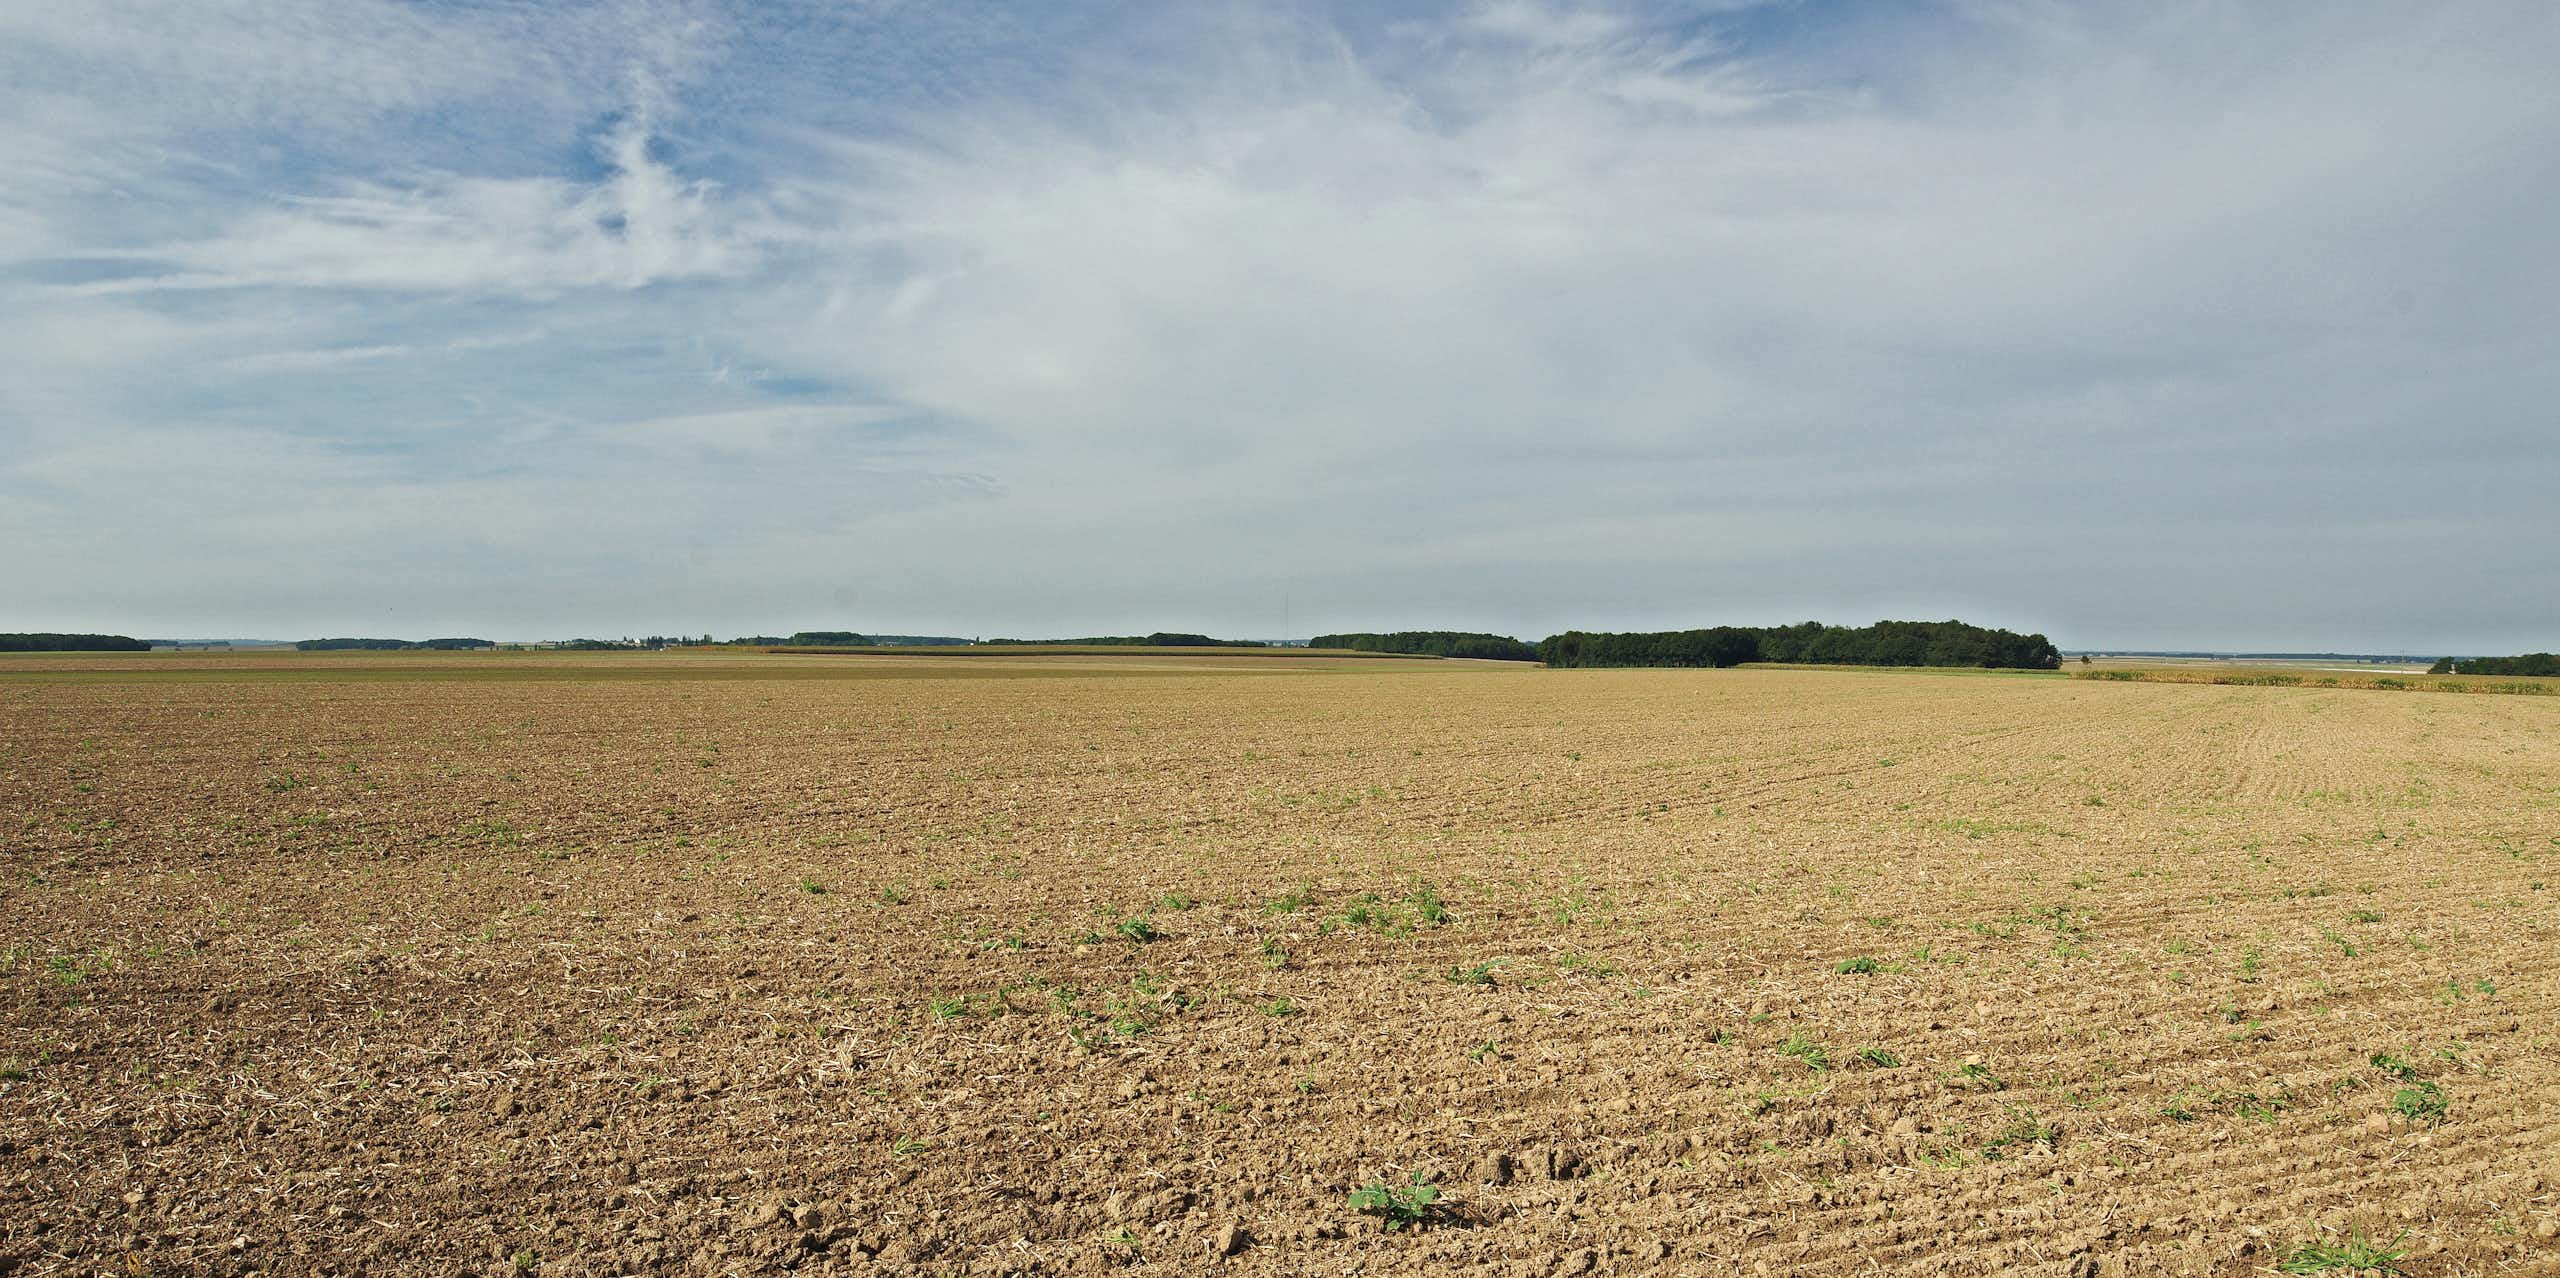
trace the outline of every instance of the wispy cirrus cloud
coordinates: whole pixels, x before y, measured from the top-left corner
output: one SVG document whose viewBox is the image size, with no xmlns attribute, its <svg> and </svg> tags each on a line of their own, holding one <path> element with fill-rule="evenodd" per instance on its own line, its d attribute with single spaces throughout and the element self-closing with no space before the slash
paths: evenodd
<svg viewBox="0 0 2560 1278">
<path fill-rule="evenodd" d="M 546 177 L 491 179 L 446 174 L 403 188 L 365 182 L 337 195 L 300 195 L 242 218 L 216 236 L 133 254 L 141 263 L 173 269 L 73 285 L 73 291 L 99 293 L 191 289 L 266 287 L 375 289 L 433 293 L 500 292 L 542 295 L 570 289 L 634 289 L 661 282 L 736 276 L 754 269 L 766 231 L 749 224 L 754 215 L 714 204 L 712 184 L 681 179 L 649 154 L 650 135 L 638 121 L 617 128 L 599 142 L 610 172 L 591 184 Z"/>
</svg>

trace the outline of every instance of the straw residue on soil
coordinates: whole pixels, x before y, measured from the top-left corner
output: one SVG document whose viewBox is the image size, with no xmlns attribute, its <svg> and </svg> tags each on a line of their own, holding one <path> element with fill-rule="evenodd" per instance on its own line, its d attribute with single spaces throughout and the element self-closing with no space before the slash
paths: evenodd
<svg viewBox="0 0 2560 1278">
<path fill-rule="evenodd" d="M 1827 671 L 1552 671 L 1455 663 L 1036 670 L 910 659 L 740 657 L 695 665 L 562 664 L 499 680 L 426 661 L 409 677 L 136 676 L 117 666 L 0 680 L 0 1256 L 25 1272 L 261 1272 L 1392 1273 L 2257 1273 L 2309 1240 L 2395 1237 L 2411 1272 L 2519 1272 L 2560 1262 L 2560 1048 L 2553 1016 L 2560 713 L 2549 700 Z"/>
</svg>

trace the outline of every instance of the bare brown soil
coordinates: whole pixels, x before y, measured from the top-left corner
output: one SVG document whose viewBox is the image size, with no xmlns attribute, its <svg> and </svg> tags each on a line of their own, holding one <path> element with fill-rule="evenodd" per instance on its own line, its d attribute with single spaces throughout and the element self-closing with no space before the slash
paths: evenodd
<svg viewBox="0 0 2560 1278">
<path fill-rule="evenodd" d="M 2090 667 L 2065 666 L 2065 672 L 2077 679 L 2101 681 L 2187 683 L 2277 687 L 2346 688 L 2376 691 L 2413 691 L 2513 695 L 2560 695 L 2560 679 L 2494 676 L 2437 676 L 2423 673 L 2423 666 L 2405 670 L 2348 670 L 2306 662 L 2283 665 L 2256 665 L 2208 660 L 2142 662 L 2129 660 L 2113 660 Z"/>
<path fill-rule="evenodd" d="M 767 647 L 759 651 L 776 654 L 937 657 L 1003 660 L 1039 656 L 1166 657 L 1193 659 L 1214 655 L 1281 660 L 1432 660 L 1416 654 L 1296 647 L 1226 647 L 1007 643 L 963 646 L 875 645 L 822 647 L 800 646 Z"/>
<path fill-rule="evenodd" d="M 1439 662 L 1208 664 L 717 656 L 185 657 L 0 660 L 0 1268 L 22 1273 L 1405 1273 L 2262 1274 L 2304 1241 L 2396 1237 L 2410 1274 L 2547 1273 L 2560 1263 L 2560 700 L 1863 672 L 1558 671 Z M 1423 1178 L 1441 1191 L 1412 1228 L 1353 1210 L 1354 1190 Z"/>
</svg>

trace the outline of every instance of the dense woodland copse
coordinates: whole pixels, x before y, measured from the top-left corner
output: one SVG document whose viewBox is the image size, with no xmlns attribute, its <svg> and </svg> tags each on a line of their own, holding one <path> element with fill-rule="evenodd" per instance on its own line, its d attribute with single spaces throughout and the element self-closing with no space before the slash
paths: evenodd
<svg viewBox="0 0 2560 1278">
<path fill-rule="evenodd" d="M 1517 639 L 1485 633 L 1446 631 L 1402 631 L 1382 633 L 1357 632 L 1314 636 L 1307 642 L 1310 648 L 1436 656 L 1441 657 L 1532 662 L 1540 659 L 1535 647 Z"/>
<path fill-rule="evenodd" d="M 1680 631 L 1620 633 L 1570 631 L 1543 639 L 1537 646 L 1538 657 L 1551 667 L 1726 667 L 1760 659 L 1758 642 L 1753 632 L 1732 626 Z"/>
<path fill-rule="evenodd" d="M 2537 677 L 2560 677 L 2560 656 L 2545 651 L 2510 657 L 2446 658 L 2438 660 L 2429 672 L 2436 674 L 2491 675 Z"/>
<path fill-rule="evenodd" d="M 1540 642 L 1537 653 L 1548 665 L 1558 667 L 1661 666 L 1722 667 L 1754 662 L 1918 667 L 1923 666 L 2057 670 L 2061 654 L 2045 636 L 1979 627 L 1952 620 L 1944 622 L 1881 621 L 1866 627 L 1835 627 L 1813 622 L 1777 627 L 1726 627 L 1670 632 L 1630 633 L 1565 632 Z"/>
<path fill-rule="evenodd" d="M 19 633 L 0 633 L 0 652 L 107 651 L 148 651 L 150 646 L 146 641 L 120 635 L 23 632 Z"/>
</svg>

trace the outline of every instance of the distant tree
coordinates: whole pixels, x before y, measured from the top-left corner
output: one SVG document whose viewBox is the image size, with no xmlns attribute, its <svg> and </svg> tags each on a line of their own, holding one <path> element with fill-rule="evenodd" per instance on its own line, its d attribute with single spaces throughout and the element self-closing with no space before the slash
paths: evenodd
<svg viewBox="0 0 2560 1278">
<path fill-rule="evenodd" d="M 2454 673 L 2454 660 L 2450 657 L 2443 657 L 2434 662 L 2430 667 L 2428 673 L 2438 675 Z"/>
<path fill-rule="evenodd" d="M 861 634 L 847 631 L 803 631 L 793 633 L 789 641 L 792 645 L 811 646 L 863 646 L 868 642 Z"/>
</svg>

